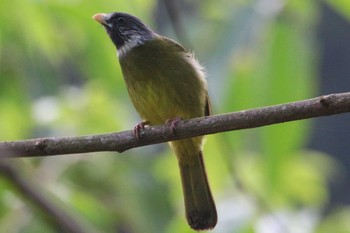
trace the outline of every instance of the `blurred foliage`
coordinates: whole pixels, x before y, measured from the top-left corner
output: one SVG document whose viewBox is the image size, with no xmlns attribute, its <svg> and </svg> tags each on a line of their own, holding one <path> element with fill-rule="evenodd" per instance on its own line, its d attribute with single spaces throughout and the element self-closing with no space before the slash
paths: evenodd
<svg viewBox="0 0 350 233">
<path fill-rule="evenodd" d="M 348 1 L 346 0 L 327 0 L 327 3 L 331 6 L 337 11 L 349 19 L 350 19 L 350 5 Z"/>
<path fill-rule="evenodd" d="M 38 137 L 92 134 L 130 129 L 139 119 L 128 98 L 116 57 L 116 52 L 101 26 L 92 20 L 91 16 L 98 12 L 125 11 L 136 15 L 155 28 L 154 13 L 158 2 L 149 0 L 117 1 L 35 1 L 3 0 L 0 4 L 0 140 L 5 141 Z M 233 111 L 298 100 L 315 96 L 317 89 L 317 61 L 318 49 L 315 43 L 315 30 L 319 12 L 318 2 L 313 1 L 273 0 L 229 1 L 206 1 L 187 1 L 196 7 L 196 14 L 182 16 L 185 30 L 200 61 L 207 67 L 209 90 L 216 113 Z M 219 222 L 214 232 L 297 232 L 299 226 L 306 232 L 350 232 L 348 221 L 350 209 L 345 207 L 322 219 L 322 209 L 327 202 L 327 181 L 333 178 L 337 165 L 329 156 L 305 149 L 309 134 L 309 120 L 255 129 L 208 136 L 205 148 L 207 170 L 219 213 Z M 192 232 L 185 222 L 182 194 L 176 159 L 164 144 L 129 151 L 120 156 L 112 153 L 98 153 L 83 155 L 73 155 L 21 160 L 17 165 L 18 170 L 31 168 L 31 178 L 38 180 L 41 188 L 46 190 L 65 205 L 64 209 L 101 232 Z M 0 179 L 0 232 L 58 232 L 33 206 L 27 204 L 26 200 L 3 175 Z M 349 18 L 350 6 L 347 0 L 325 1 Z M 174 30 L 159 33 L 170 35 Z"/>
</svg>

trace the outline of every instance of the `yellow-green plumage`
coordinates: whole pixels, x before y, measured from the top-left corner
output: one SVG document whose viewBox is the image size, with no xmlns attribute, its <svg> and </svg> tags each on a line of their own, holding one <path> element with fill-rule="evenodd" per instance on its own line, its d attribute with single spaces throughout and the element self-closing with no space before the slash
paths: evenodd
<svg viewBox="0 0 350 233">
<path fill-rule="evenodd" d="M 134 48 L 121 58 L 120 62 L 123 74 L 131 100 L 143 120 L 148 121 L 151 125 L 164 124 L 167 120 L 179 117 L 186 119 L 204 116 L 209 114 L 209 104 L 206 84 L 203 73 L 199 68 L 194 59 L 192 54 L 186 52 L 180 45 L 173 41 L 163 37 L 158 38 L 145 42 L 145 44 Z M 169 142 L 178 159 L 182 179 L 183 189 L 185 197 L 186 213 L 190 223 L 196 225 L 195 228 L 202 228 L 206 225 L 213 227 L 217 220 L 215 206 L 211 195 L 206 176 L 202 155 L 202 137 L 195 138 L 171 142 Z"/>
<path fill-rule="evenodd" d="M 207 99 L 206 83 L 201 73 L 194 69 L 191 63 L 192 55 L 186 52 L 181 46 L 174 42 L 163 37 L 158 38 L 145 42 L 145 44 L 134 48 L 120 58 L 120 64 L 130 97 L 136 109 L 143 119 L 150 121 L 151 124 L 164 124 L 165 121 L 176 117 L 189 118 L 204 116 Z"/>
<path fill-rule="evenodd" d="M 96 14 L 93 18 L 103 25 L 118 50 L 119 60 L 129 95 L 137 111 L 143 120 L 152 125 L 164 124 L 168 120 L 179 118 L 186 119 L 210 115 L 210 107 L 205 77 L 202 69 L 191 53 L 187 52 L 183 47 L 174 41 L 156 34 L 135 17 L 124 13 L 116 13 L 109 14 Z M 169 142 L 177 158 L 180 170 L 183 189 L 187 221 L 192 228 L 196 230 L 212 229 L 217 223 L 217 215 L 215 206 L 207 180 L 202 153 L 202 146 L 203 136 L 194 138 Z"/>
</svg>

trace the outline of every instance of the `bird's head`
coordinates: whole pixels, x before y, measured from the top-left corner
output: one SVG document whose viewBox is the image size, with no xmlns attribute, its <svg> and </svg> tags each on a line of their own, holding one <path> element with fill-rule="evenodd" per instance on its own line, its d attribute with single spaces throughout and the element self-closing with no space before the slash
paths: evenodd
<svg viewBox="0 0 350 233">
<path fill-rule="evenodd" d="M 157 35 L 147 26 L 139 19 L 129 14 L 117 12 L 108 14 L 100 13 L 94 15 L 93 18 L 101 24 L 103 25 L 109 36 L 115 45 L 118 51 L 118 55 L 121 52 L 125 53 L 129 50 L 134 47 L 142 44 L 146 41 L 150 40 Z"/>
</svg>

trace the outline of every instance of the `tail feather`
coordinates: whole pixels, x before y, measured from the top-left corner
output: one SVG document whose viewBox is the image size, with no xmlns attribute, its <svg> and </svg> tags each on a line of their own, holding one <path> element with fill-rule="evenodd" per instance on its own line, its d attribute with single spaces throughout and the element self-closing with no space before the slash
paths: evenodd
<svg viewBox="0 0 350 233">
<path fill-rule="evenodd" d="M 185 205 L 186 215 L 187 220 L 189 224 L 193 229 L 198 230 L 203 230 L 210 229 L 214 228 L 217 222 L 217 214 L 215 204 L 208 183 L 203 160 L 202 152 L 201 151 L 195 156 L 191 155 L 193 159 L 190 163 L 182 163 L 182 159 L 179 159 L 179 164 L 182 182 Z"/>
</svg>

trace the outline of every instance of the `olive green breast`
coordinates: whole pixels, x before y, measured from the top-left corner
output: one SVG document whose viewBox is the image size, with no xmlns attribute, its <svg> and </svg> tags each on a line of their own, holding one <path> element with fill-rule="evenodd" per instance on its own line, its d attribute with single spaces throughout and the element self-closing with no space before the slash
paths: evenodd
<svg viewBox="0 0 350 233">
<path fill-rule="evenodd" d="M 148 120 L 152 124 L 162 124 L 168 119 L 172 119 L 176 117 L 189 118 L 204 116 L 207 103 L 207 93 L 206 84 L 203 73 L 201 72 L 190 54 L 185 51 L 180 45 L 168 39 L 162 37 L 158 37 L 130 50 L 120 58 L 120 63 L 128 91 L 130 97 L 137 111 L 144 120 Z"/>
</svg>

